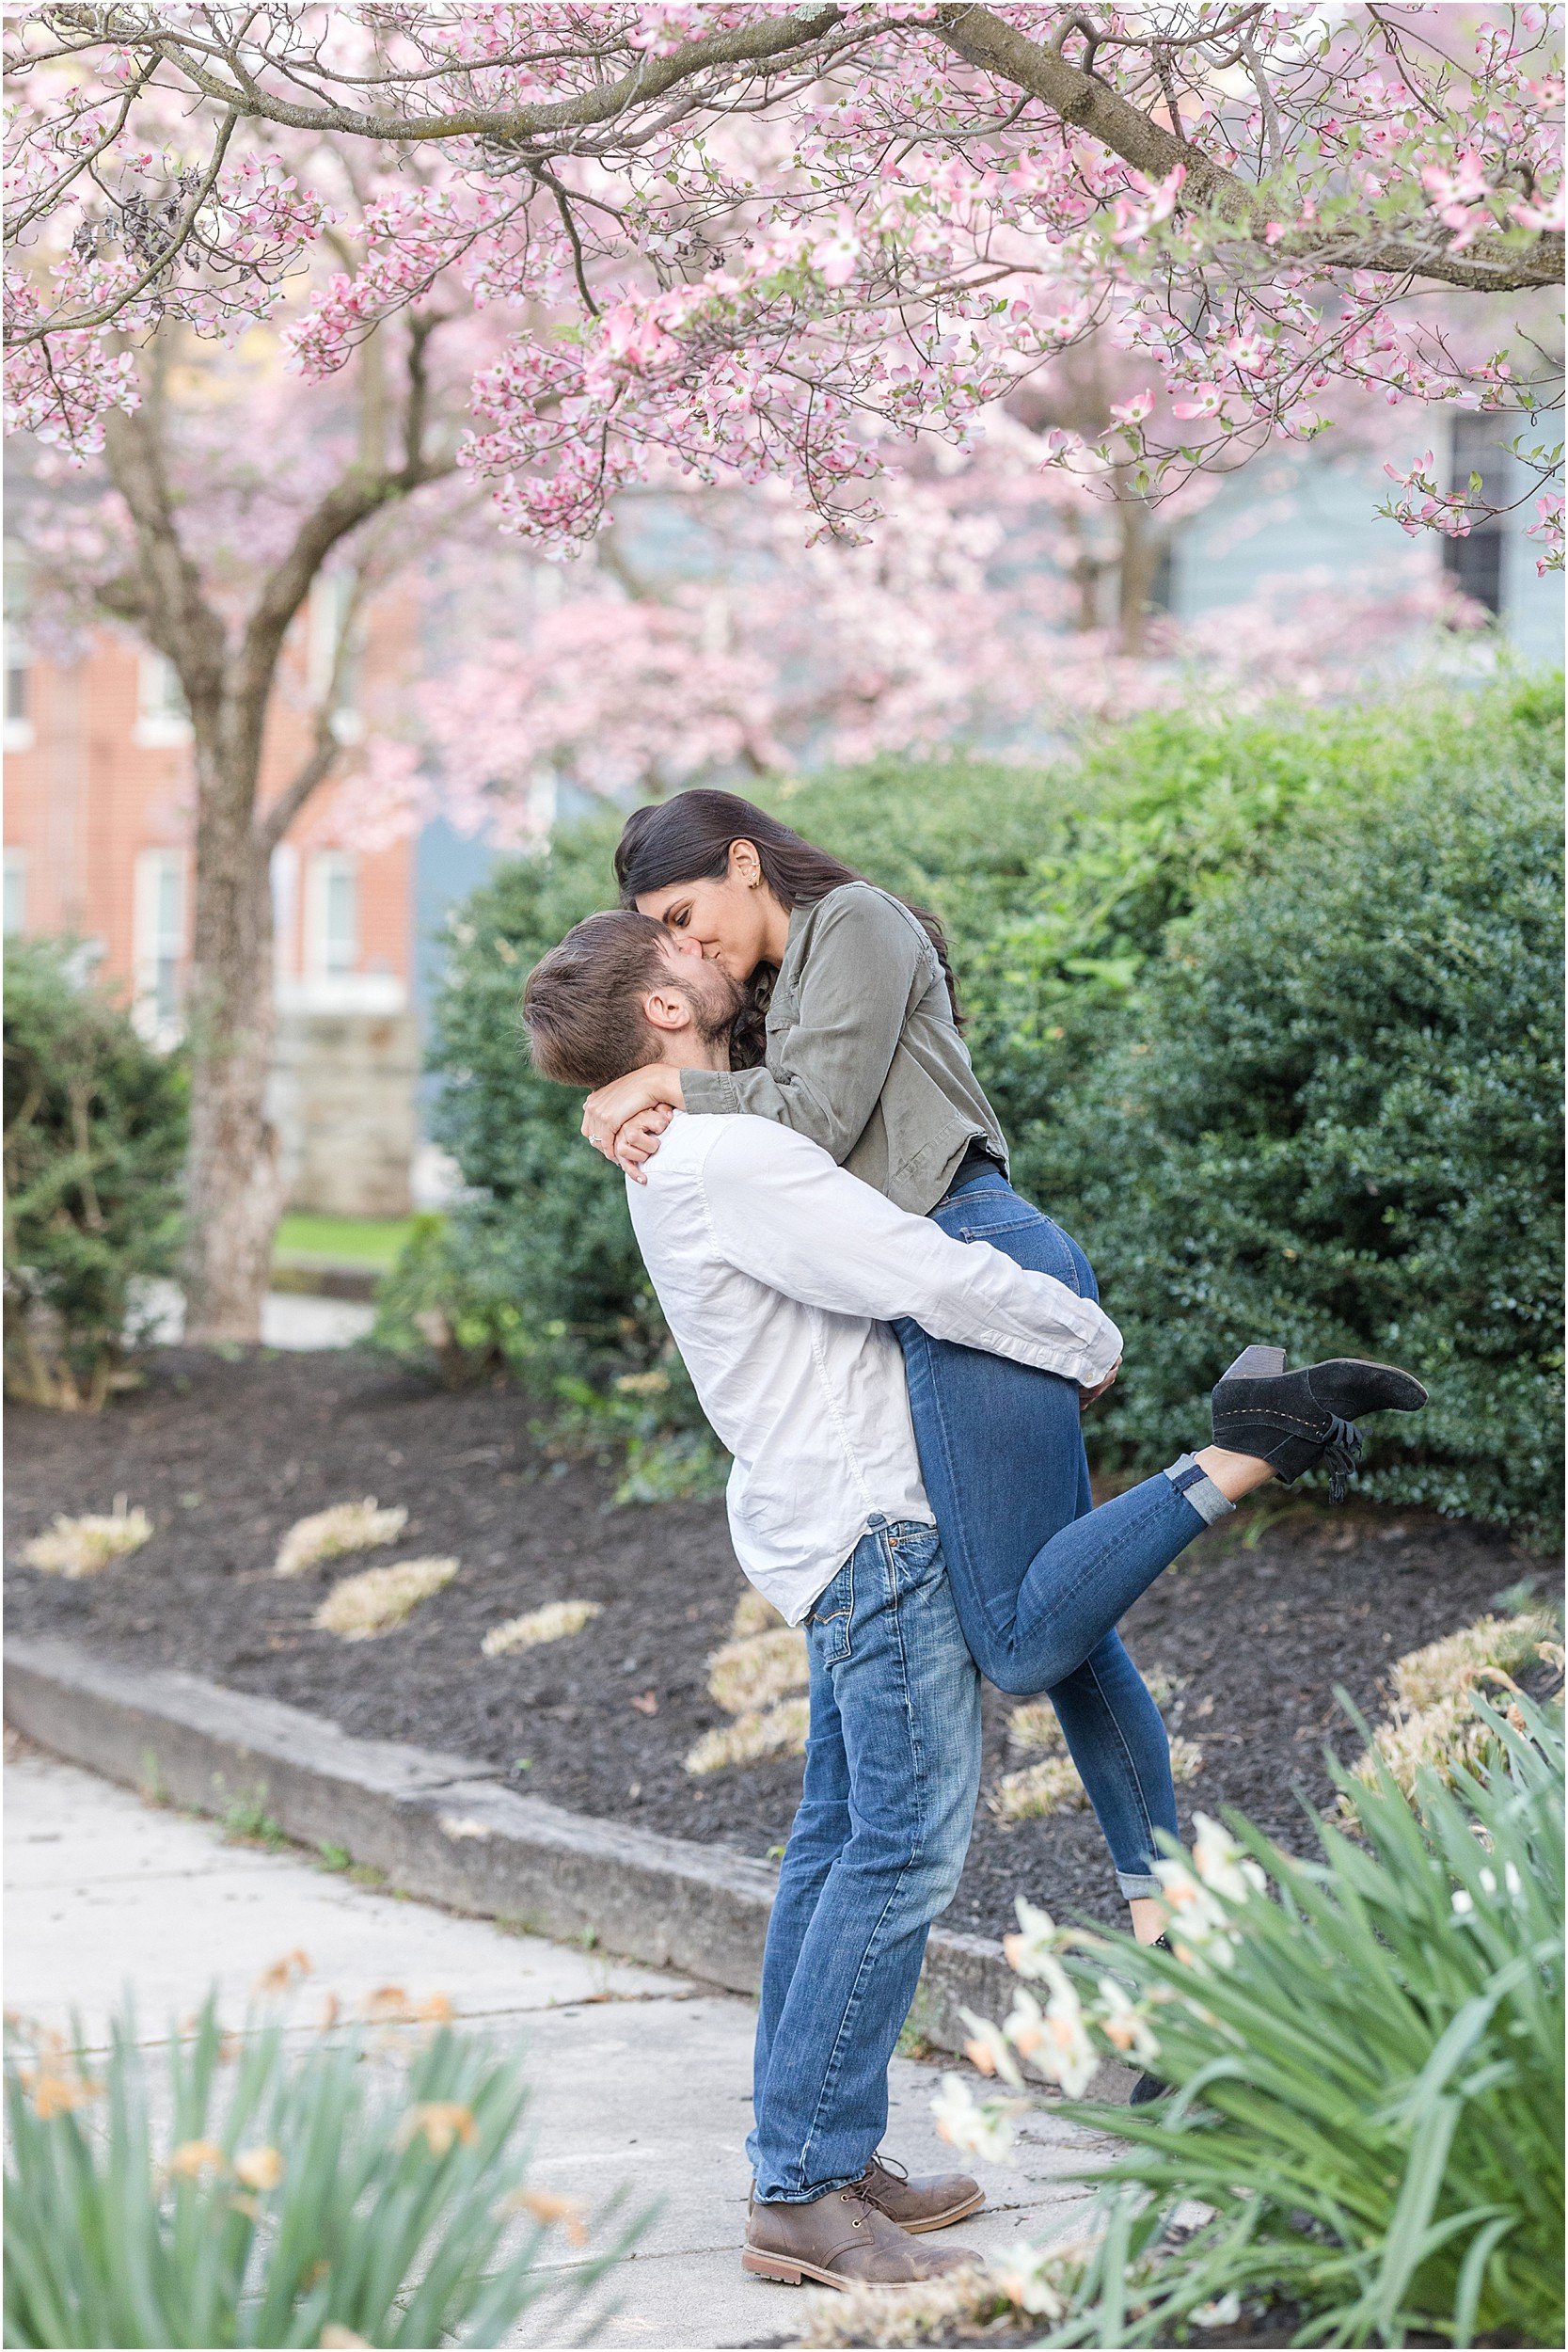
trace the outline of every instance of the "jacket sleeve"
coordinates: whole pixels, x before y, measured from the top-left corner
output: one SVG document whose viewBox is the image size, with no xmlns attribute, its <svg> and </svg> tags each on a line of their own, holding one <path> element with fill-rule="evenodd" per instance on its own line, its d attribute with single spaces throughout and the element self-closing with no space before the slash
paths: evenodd
<svg viewBox="0 0 1568 2352">
<path fill-rule="evenodd" d="M 832 894 L 815 914 L 800 978 L 799 1018 L 761 1068 L 741 1072 L 684 1072 L 681 1088 L 686 1107 L 694 1113 L 749 1114 L 776 1122 L 810 1138 L 842 1164 L 863 1133 L 882 1092 L 911 1007 L 920 992 L 923 934 L 908 914 L 869 885 L 848 885 Z"/>
<path fill-rule="evenodd" d="M 927 1218 L 908 1214 L 834 1165 L 822 1149 L 769 1124 L 743 1119 L 722 1134 L 705 1157 L 702 1178 L 705 1211 L 716 1246 L 727 1263 L 794 1299 L 826 1311 L 886 1321 L 908 1316 L 940 1338 L 1001 1355 L 1090 1387 L 1104 1377 L 1121 1356 L 1121 1334 L 1101 1308 L 1050 1275 L 1022 1268 L 985 1242 L 956 1242 Z"/>
</svg>

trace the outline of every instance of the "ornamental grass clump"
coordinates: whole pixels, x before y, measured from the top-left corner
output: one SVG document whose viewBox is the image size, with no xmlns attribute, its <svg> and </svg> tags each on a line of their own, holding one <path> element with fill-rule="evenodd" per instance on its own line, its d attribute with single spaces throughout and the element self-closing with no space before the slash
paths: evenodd
<svg viewBox="0 0 1568 2352">
<path fill-rule="evenodd" d="M 373 1497 L 361 1502 L 338 1504 L 296 1521 L 287 1532 L 277 1556 L 274 1572 L 280 1577 L 296 1577 L 322 1562 L 356 1550 L 379 1547 L 396 1540 L 407 1521 L 408 1512 L 403 1507 L 379 1508 Z"/>
<path fill-rule="evenodd" d="M 1004 1824 L 1048 1817 L 1061 1810 L 1080 1809 L 1088 1803 L 1086 1790 L 1069 1755 L 1049 1755 L 1034 1764 L 1003 1775 L 987 1795 L 988 1809 Z"/>
<path fill-rule="evenodd" d="M 804 1697 L 787 1699 L 766 1710 L 750 1710 L 703 1735 L 685 1756 L 685 1771 L 697 1777 L 728 1768 L 783 1756 L 804 1755 L 809 1724 L 809 1701 Z"/>
<path fill-rule="evenodd" d="M 455 1558 L 414 1559 L 365 1570 L 340 1581 L 320 1604 L 312 1621 L 315 1628 L 352 1642 L 377 1637 L 402 1626 L 420 1603 L 444 1588 L 456 1574 L 459 1564 Z"/>
<path fill-rule="evenodd" d="M 1003 1774 L 986 1793 L 987 1808 L 1005 1824 L 1049 1817 L 1058 1811 L 1080 1809 L 1088 1804 L 1088 1795 L 1068 1749 L 1061 1724 L 1049 1699 L 1027 1701 L 1010 1710 L 1007 1720 L 1008 1745 L 1019 1752 L 1040 1754 L 1038 1761 Z M 1168 1740 L 1172 1778 L 1178 1784 L 1191 1781 L 1203 1768 L 1203 1752 L 1199 1742 L 1174 1735 Z M 1147 1677 L 1150 1695 L 1159 1706 L 1182 1687 L 1180 1678 L 1158 1672 Z"/>
<path fill-rule="evenodd" d="M 1485 1722 L 1470 1705 L 1471 1689 L 1509 1688 L 1516 1672 L 1551 1653 L 1560 1635 L 1557 1619 L 1543 1611 L 1529 1611 L 1512 1617 L 1486 1616 L 1398 1660 L 1390 1676 L 1396 1706 L 1389 1719 L 1377 1729 L 1366 1753 L 1353 1769 L 1354 1786 L 1343 1792 L 1340 1810 L 1352 1816 L 1358 1801 L 1358 1788 L 1376 1786 L 1380 1771 L 1390 1772 L 1407 1794 L 1413 1794 L 1420 1772 L 1430 1769 L 1450 1783 L 1458 1772 L 1477 1767 L 1484 1757 L 1488 1735 Z"/>
<path fill-rule="evenodd" d="M 759 1590 L 748 1583 L 736 1599 L 730 1629 L 732 1640 L 739 1640 L 777 1629 L 784 1623 L 782 1615 Z"/>
<path fill-rule="evenodd" d="M 483 1656 L 493 1659 L 574 1635 L 602 1613 L 602 1603 L 585 1599 L 569 1599 L 553 1602 L 501 1623 L 485 1634 L 481 1645 Z"/>
<path fill-rule="evenodd" d="M 735 1612 L 735 1637 L 709 1659 L 709 1695 L 735 1719 L 707 1732 L 689 1750 L 684 1761 L 688 1772 L 700 1777 L 721 1770 L 804 1753 L 809 1724 L 809 1699 L 785 1694 L 802 1691 L 809 1680 L 809 1653 L 803 1629 L 785 1626 L 759 1594 L 743 1595 Z"/>
<path fill-rule="evenodd" d="M 908 2347 L 984 2342 L 984 2328 L 1013 2314 L 1010 2297 L 982 2263 L 962 2270 L 904 2286 L 850 2282 L 840 2292 L 810 2297 L 811 2309 L 793 2342 L 811 2352 L 837 2352 L 838 2347 Z"/>
<path fill-rule="evenodd" d="M 560 2298 L 574 2341 L 587 2336 L 592 2291 L 640 2229 L 605 2208 L 593 2224 L 594 2251 L 560 2267 L 555 2247 L 581 2236 L 581 2215 L 528 2185 L 528 2155 L 518 2137 L 529 2097 L 517 2058 L 486 2038 L 444 2026 L 397 2049 L 359 2029 L 321 2033 L 302 2050 L 280 2012 L 250 2020 L 238 2039 L 223 2033 L 214 1995 L 154 2053 L 139 2047 L 130 2007 L 115 2021 L 108 2055 L 87 2061 L 59 2042 L 8 2027 L 6 2057 L 5 2344 L 17 2346 L 493 2345 L 508 2339 L 524 2312 L 545 2293 Z"/>
<path fill-rule="evenodd" d="M 140 1508 L 127 1510 L 124 1497 L 118 1498 L 112 1514 L 85 1515 L 78 1517 L 57 1516 L 51 1528 L 25 1545 L 20 1554 L 23 1564 L 41 1572 L 73 1580 L 93 1576 L 142 1547 L 153 1534 L 152 1520 Z"/>
<path fill-rule="evenodd" d="M 1172 2095 L 1143 2108 L 1072 2104 L 1057 2112 L 1119 2137 L 1124 2153 L 1099 2173 L 1101 2233 L 1076 2274 L 1051 2282 L 1061 2302 L 1041 2344 L 1152 2346 L 1185 2341 L 1188 2328 L 1292 2310 L 1298 2344 L 1401 2345 L 1415 2336 L 1557 2347 L 1563 2342 L 1563 1740 L 1561 1709 L 1515 1692 L 1502 1712 L 1475 1691 L 1468 1699 L 1485 1733 L 1485 1769 L 1420 1773 L 1411 1796 L 1383 1765 L 1355 1795 L 1359 1835 L 1319 1820 L 1320 1858 L 1302 1862 L 1236 1815 L 1228 1832 L 1199 1815 L 1194 1851 L 1160 1862 L 1170 1951 L 1085 1931 L 1063 1932 L 1025 1902 L 1006 1952 L 1024 1983 L 1003 2026 L 973 2018 L 970 2054 L 998 2090 L 979 2100 L 958 2075 L 943 2084 L 941 2126 L 956 2146 L 977 2151 L 1004 2144 L 1034 2073 L 1079 2096 L 1101 2054 L 1150 2068 Z"/>
<path fill-rule="evenodd" d="M 805 1636 L 801 1629 L 781 1626 L 723 1645 L 709 1661 L 708 1691 L 721 1707 L 732 1714 L 766 1709 L 788 1692 L 804 1688 L 809 1679 L 809 1659 Z"/>
<path fill-rule="evenodd" d="M 1530 1611 L 1509 1618 L 1484 1615 L 1476 1622 L 1399 1659 L 1392 1671 L 1391 1683 L 1398 1707 L 1407 1711 L 1417 1710 L 1467 1688 L 1493 1670 L 1512 1676 L 1535 1659 L 1540 1644 L 1559 1637 L 1558 1620 L 1544 1612 Z"/>
</svg>

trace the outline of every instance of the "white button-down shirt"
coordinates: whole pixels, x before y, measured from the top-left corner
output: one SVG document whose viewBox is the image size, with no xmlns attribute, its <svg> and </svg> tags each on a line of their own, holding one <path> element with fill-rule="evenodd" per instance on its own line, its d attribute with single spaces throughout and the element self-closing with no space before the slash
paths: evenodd
<svg viewBox="0 0 1568 2352">
<path fill-rule="evenodd" d="M 734 1457 L 727 1496 L 732 1539 L 743 1571 L 792 1624 L 800 1622 L 875 1518 L 932 1522 L 914 1440 L 902 1355 L 889 1319 L 911 1316 L 934 1336 L 1002 1355 L 1088 1387 L 1105 1376 L 1121 1354 L 1120 1333 L 1101 1309 L 1051 1276 L 1022 1269 L 987 1243 L 958 1243 L 929 1220 L 899 1210 L 804 1136 L 760 1117 L 676 1114 L 648 1167 L 646 1185 L 627 1184 L 631 1217 L 645 1264 L 708 1420 Z"/>
</svg>

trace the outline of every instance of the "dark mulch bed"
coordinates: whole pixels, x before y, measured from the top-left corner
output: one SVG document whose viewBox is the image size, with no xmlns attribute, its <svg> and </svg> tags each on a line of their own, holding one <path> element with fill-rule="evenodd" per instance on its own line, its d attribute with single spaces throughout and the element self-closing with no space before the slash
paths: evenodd
<svg viewBox="0 0 1568 2352">
<path fill-rule="evenodd" d="M 553 1460 L 530 1429 L 538 1408 L 514 1389 L 454 1395 L 368 1354 L 268 1356 L 165 1350 L 147 1359 L 147 1383 L 92 1420 L 12 1408 L 7 1559 L 57 1513 L 109 1509 L 119 1493 L 150 1513 L 158 1532 L 140 1552 L 94 1580 L 71 1582 L 8 1566 L 10 1630 L 67 1636 L 124 1657 L 181 1666 L 329 1715 L 348 1730 L 458 1751 L 561 1804 L 763 1856 L 785 1838 L 799 1785 L 798 1761 L 690 1778 L 681 1759 L 700 1733 L 724 1719 L 705 1692 L 705 1659 L 726 1636 L 740 1582 L 719 1502 L 607 1508 L 615 1477 L 608 1465 Z M 1123 1629 L 1140 1666 L 1187 1677 L 1166 1712 L 1172 1729 L 1202 1742 L 1203 1771 L 1180 1791 L 1184 1816 L 1232 1802 L 1297 1851 L 1311 1851 L 1300 1799 L 1330 1801 L 1322 1746 L 1356 1747 L 1332 1695 L 1336 1683 L 1375 1716 L 1389 1661 L 1470 1620 L 1535 1565 L 1498 1534 L 1418 1513 L 1306 1505 L 1239 1519 L 1198 1546 L 1139 1603 Z M 950 1926 L 998 1934 L 1022 1890 L 1059 1915 L 1117 1916 L 1119 1902 L 1096 1825 L 1087 1812 L 1003 1829 L 983 1808 Z M 310 1629 L 320 1597 L 340 1575 L 384 1559 L 455 1553 L 459 1577 L 394 1634 L 349 1645 Z M 283 1581 L 269 1573 L 280 1535 L 304 1514 L 366 1494 L 411 1511 L 400 1543 Z M 487 1629 L 547 1600 L 581 1597 L 603 1602 L 604 1613 L 575 1638 L 494 1661 L 479 1654 Z M 986 1783 L 1007 1767 L 1005 1698 L 988 1691 Z"/>
</svg>

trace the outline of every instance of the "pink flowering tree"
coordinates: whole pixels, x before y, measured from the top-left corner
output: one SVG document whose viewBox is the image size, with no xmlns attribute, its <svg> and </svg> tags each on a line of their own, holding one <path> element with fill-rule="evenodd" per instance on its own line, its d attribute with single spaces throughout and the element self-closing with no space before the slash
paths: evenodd
<svg viewBox="0 0 1568 2352">
<path fill-rule="evenodd" d="M 331 374 L 374 325 L 458 278 L 475 300 L 523 313 L 503 354 L 475 383 L 480 423 L 463 461 L 494 485 L 505 524 L 558 549 L 593 536 L 623 489 L 663 464 L 702 479 L 779 477 L 833 532 L 869 529 L 891 450 L 922 434 L 961 442 L 990 405 L 1102 326 L 1150 362 L 1168 397 L 1132 400 L 1087 429 L 1063 427 L 1050 461 L 1127 472 L 1138 497 L 1331 423 L 1335 389 L 1358 385 L 1397 405 L 1466 403 L 1508 412 L 1527 468 L 1549 501 L 1556 452 L 1536 427 L 1544 389 L 1534 294 L 1561 283 L 1560 77 L 1551 9 L 1391 6 L 1328 12 L 1205 0 L 1160 12 L 1012 7 L 534 5 L 508 6 L 37 8 L 14 13 L 13 268 L 7 334 L 20 414 L 70 442 L 92 436 L 105 408 L 135 398 L 119 338 L 170 311 L 219 335 L 277 302 L 326 226 L 320 199 L 277 156 L 288 134 L 358 145 L 367 160 L 351 265 L 322 285 L 289 332 L 303 372 Z M 1463 350 L 1433 324 L 1418 297 L 1434 287 L 1473 299 L 1481 317 Z M 1402 516 L 1446 526 L 1417 469 L 1400 483 Z M 406 162 L 436 151 L 446 168 L 411 178 Z M 1558 548 L 1549 507 L 1538 519 L 1546 561 Z"/>
<path fill-rule="evenodd" d="M 1433 408 L 1496 410 L 1517 447 L 1544 563 L 1561 561 L 1558 456 L 1545 418 L 1562 247 L 1556 15 L 1546 8 L 1382 6 L 1331 12 L 1204 0 L 1160 11 L 1015 6 L 669 5 L 198 5 L 20 6 L 8 15 L 7 380 L 10 417 L 63 462 L 103 469 L 110 542 L 92 596 L 170 657 L 190 706 L 197 760 L 193 1327 L 243 1338 L 255 1330 L 277 1192 L 261 1096 L 268 1053 L 266 849 L 341 756 L 329 727 L 281 803 L 258 805 L 259 748 L 286 633 L 322 566 L 398 538 L 392 513 L 471 488 L 488 493 L 502 529 L 546 555 L 584 549 L 648 490 L 774 488 L 828 547 L 808 577 L 788 557 L 769 571 L 785 620 L 813 593 L 858 614 L 804 715 L 788 663 L 765 674 L 713 596 L 617 595 L 630 691 L 597 733 L 559 695 L 546 631 L 508 656 L 517 746 L 490 725 L 484 767 L 518 777 L 541 761 L 603 788 L 605 755 L 644 779 L 766 761 L 803 729 L 843 745 L 917 737 L 976 691 L 1006 691 L 989 583 L 918 590 L 919 499 L 1006 414 L 1024 507 L 1043 483 L 1058 536 L 1077 541 L 1078 645 L 1109 627 L 1117 660 L 1136 644 L 1164 514 L 1267 447 L 1317 440 L 1370 401 L 1412 421 L 1387 505 L 1412 531 L 1467 529 L 1484 501 L 1437 483 Z M 198 342 L 243 372 L 263 324 L 278 335 L 315 423 L 286 447 L 302 488 L 280 543 L 239 532 L 231 564 L 204 551 L 209 508 L 175 433 Z M 596 682 L 608 622 L 568 596 L 551 624 Z M 384 809 L 417 804 L 413 751 L 368 764 Z M 457 729 L 436 709 L 423 718 L 435 752 L 455 753 Z M 961 548 L 961 499 L 942 510 L 942 546 Z M 917 613 L 933 659 L 910 660 Z"/>
<path fill-rule="evenodd" d="M 62 449 L 45 421 L 13 524 L 29 553 L 33 594 L 46 628 L 111 622 L 168 659 L 191 725 L 194 892 L 188 1000 L 193 1122 L 188 1174 L 190 1329 L 203 1338 L 256 1338 L 281 1200 L 277 1142 L 264 1105 L 274 1044 L 271 854 L 304 808 L 356 754 L 339 734 L 345 678 L 371 604 L 481 501 L 455 462 L 467 385 L 489 334 L 466 305 L 410 305 L 356 347 L 352 365 L 317 386 L 284 373 L 276 331 L 251 326 L 214 347 L 201 343 L 176 308 L 112 339 L 117 399 L 98 411 L 91 434 Z M 312 665 L 285 658 L 297 621 L 326 574 L 336 575 L 334 644 Z M 292 773 L 262 800 L 263 750 L 292 700 L 291 739 L 305 744 Z M 352 190 L 349 176 L 317 154 L 320 184 Z M 334 228 L 332 258 L 357 259 L 351 238 Z M 306 200 L 288 192 L 296 219 Z"/>
<path fill-rule="evenodd" d="M 375 846 L 436 815 L 508 848 L 529 845 L 547 829 L 560 786 L 618 803 L 681 786 L 968 744 L 1006 756 L 1032 755 L 1091 720 L 1206 692 L 1236 701 L 1346 691 L 1431 623 L 1462 617 L 1427 552 L 1380 564 L 1376 580 L 1262 583 L 1245 605 L 1181 625 L 1151 602 L 1167 534 L 1208 499 L 1216 479 L 1204 475 L 1160 506 L 1100 497 L 1097 483 L 1039 466 L 1042 425 L 1002 414 L 974 456 L 910 471 L 887 484 L 884 515 L 869 543 L 802 542 L 798 516 L 780 489 L 624 494 L 622 517 L 572 566 L 520 565 L 513 541 L 470 546 L 433 579 L 429 638 L 440 649 L 397 707 L 388 707 L 335 807 L 365 846 Z M 1069 384 L 1060 402 L 1070 413 L 1080 389 Z"/>
</svg>

